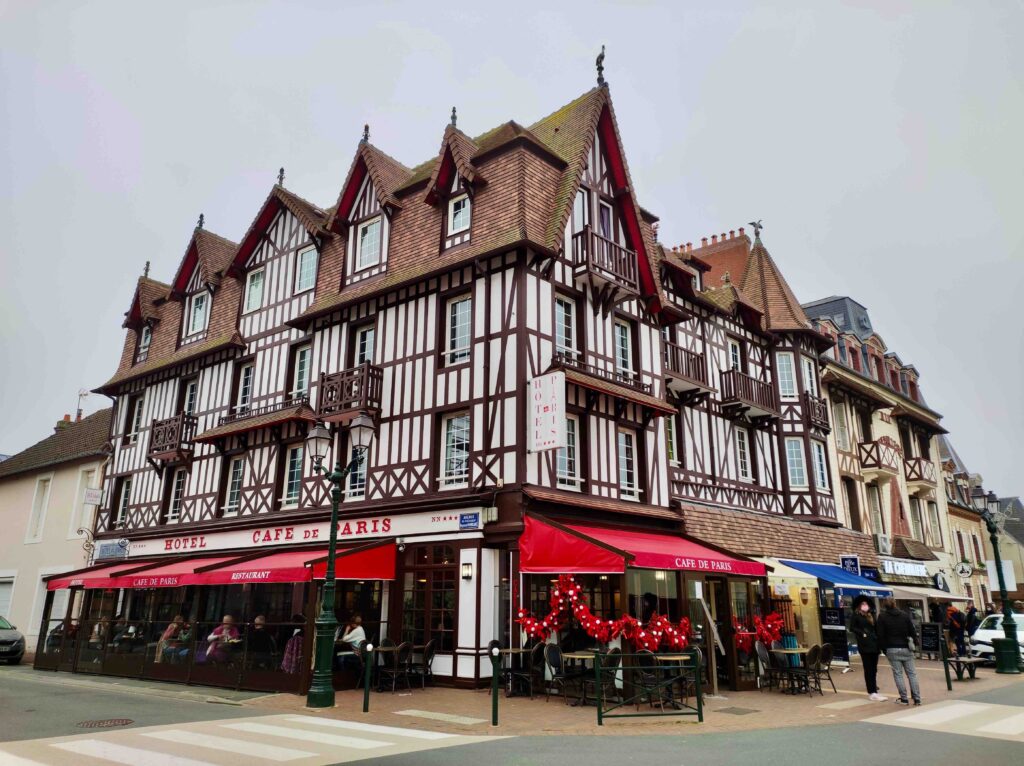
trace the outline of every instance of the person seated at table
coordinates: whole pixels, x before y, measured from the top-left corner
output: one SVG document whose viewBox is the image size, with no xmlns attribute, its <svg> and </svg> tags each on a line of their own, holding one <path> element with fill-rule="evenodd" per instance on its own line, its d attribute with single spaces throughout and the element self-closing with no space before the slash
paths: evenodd
<svg viewBox="0 0 1024 766">
<path fill-rule="evenodd" d="M 154 662 L 162 662 L 164 656 L 168 654 L 168 648 L 173 644 L 177 644 L 178 636 L 184 624 L 184 616 L 179 614 L 174 616 L 171 622 L 165 629 L 158 640 Z"/>
<path fill-rule="evenodd" d="M 172 663 L 176 663 L 184 661 L 188 657 L 190 650 L 190 643 L 192 638 L 193 626 L 187 622 L 183 622 L 174 640 L 165 648 L 163 653 L 165 658 Z"/>
<path fill-rule="evenodd" d="M 247 636 L 247 651 L 250 667 L 261 669 L 273 669 L 273 658 L 276 653 L 276 643 L 265 627 L 266 620 L 264 615 L 259 615 L 254 618 L 253 625 Z"/>
<path fill-rule="evenodd" d="M 353 613 L 346 625 L 340 625 L 335 634 L 335 640 L 336 650 L 358 652 L 366 640 L 366 636 L 361 617 L 358 613 Z M 336 666 L 340 669 L 347 669 L 358 670 L 359 666 L 358 658 L 353 654 L 346 654 L 338 657 L 336 653 Z"/>
<path fill-rule="evenodd" d="M 238 640 L 239 636 L 238 630 L 234 625 L 234 618 L 230 615 L 224 615 L 221 624 L 214 629 L 207 637 L 205 650 L 196 658 L 198 663 L 226 663 L 230 659 L 229 642 Z"/>
<path fill-rule="evenodd" d="M 305 619 L 302 615 L 296 614 L 291 617 L 291 622 L 296 624 L 291 636 L 286 643 L 281 668 L 284 672 L 292 674 L 299 673 L 302 667 L 303 643 L 303 635 Z"/>
</svg>

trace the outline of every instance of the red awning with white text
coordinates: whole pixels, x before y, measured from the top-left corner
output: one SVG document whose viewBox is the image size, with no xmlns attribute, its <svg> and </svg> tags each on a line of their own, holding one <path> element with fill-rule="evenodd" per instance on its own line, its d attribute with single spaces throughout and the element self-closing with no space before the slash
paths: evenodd
<svg viewBox="0 0 1024 766">
<path fill-rule="evenodd" d="M 267 553 L 258 557 L 234 558 L 223 564 L 195 573 L 195 584 L 214 585 L 228 585 L 252 583 L 285 583 L 308 582 L 312 579 L 311 563 L 327 553 L 326 549 L 308 549 Z"/>
<path fill-rule="evenodd" d="M 339 551 L 336 558 L 336 579 L 351 580 L 394 580 L 396 575 L 396 546 L 392 539 L 376 543 L 372 543 Z M 326 579 L 326 555 L 320 560 L 314 562 L 312 567 L 314 579 Z"/>
<path fill-rule="evenodd" d="M 58 590 L 76 587 L 95 588 L 111 587 L 107 583 L 118 574 L 140 568 L 149 562 L 121 560 L 115 563 L 106 563 L 86 569 L 74 571 L 47 579 L 47 590 Z"/>
<path fill-rule="evenodd" d="M 197 583 L 195 571 L 201 567 L 215 565 L 237 557 L 225 556 L 198 558 L 194 557 L 177 559 L 172 561 L 158 562 L 139 570 L 126 573 L 110 578 L 105 583 L 94 585 L 86 585 L 85 588 L 147 588 L 180 587 Z"/>
</svg>

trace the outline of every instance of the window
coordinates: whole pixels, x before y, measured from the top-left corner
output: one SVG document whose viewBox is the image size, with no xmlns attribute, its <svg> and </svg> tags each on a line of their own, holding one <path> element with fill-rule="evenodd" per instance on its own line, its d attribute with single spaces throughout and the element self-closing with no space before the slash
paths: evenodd
<svg viewBox="0 0 1024 766">
<path fill-rule="evenodd" d="M 805 392 L 815 397 L 818 397 L 817 374 L 817 364 L 813 359 L 806 357 L 801 357 L 803 370 L 804 388 Z"/>
<path fill-rule="evenodd" d="M 85 502 L 86 489 L 95 489 L 96 475 L 96 469 L 86 469 L 80 471 L 78 483 L 75 510 L 72 516 L 69 531 L 69 537 L 78 536 L 78 529 L 86 529 L 92 531 L 92 523 L 93 519 L 91 509 Z"/>
<path fill-rule="evenodd" d="M 124 528 L 127 523 L 128 512 L 132 485 L 132 478 L 129 476 L 119 478 L 119 486 L 116 494 L 117 502 L 117 509 L 115 519 L 115 528 Z"/>
<path fill-rule="evenodd" d="M 599 205 L 599 232 L 605 239 L 614 240 L 613 221 L 613 216 L 612 207 L 603 201 Z"/>
<path fill-rule="evenodd" d="M 311 345 L 308 344 L 296 347 L 293 351 L 293 367 L 291 396 L 294 398 L 308 395 L 310 379 L 311 353 Z"/>
<path fill-rule="evenodd" d="M 295 293 L 300 293 L 312 289 L 315 285 L 318 262 L 318 253 L 315 247 L 309 247 L 299 252 L 297 257 L 295 287 Z"/>
<path fill-rule="evenodd" d="M 37 478 L 34 494 L 31 513 L 28 524 L 25 539 L 25 543 L 37 542 L 41 541 L 50 492 L 51 478 Z"/>
<path fill-rule="evenodd" d="M 981 585 L 982 599 L 983 605 L 989 604 L 989 595 L 987 587 L 983 584 Z"/>
<path fill-rule="evenodd" d="M 577 354 L 576 344 L 575 301 L 561 296 L 555 298 L 555 352 L 575 358 Z"/>
<path fill-rule="evenodd" d="M 776 355 L 777 364 L 780 396 L 784 398 L 795 398 L 797 395 L 797 389 L 795 377 L 794 362 L 793 354 L 783 352 Z M 730 352 L 732 348 L 732 344 L 730 342 Z M 733 361 L 734 366 L 737 363 Z"/>
<path fill-rule="evenodd" d="M 194 415 L 196 411 L 198 388 L 198 381 L 195 377 L 185 380 L 181 380 L 179 384 L 181 387 L 179 397 L 179 411 L 186 415 Z"/>
<path fill-rule="evenodd" d="M 728 340 L 729 358 L 731 369 L 739 370 L 743 371 L 743 351 L 741 342 L 731 338 Z"/>
<path fill-rule="evenodd" d="M 209 296 L 207 292 L 201 292 L 194 295 L 189 299 L 189 303 L 187 315 L 187 336 L 195 335 L 205 330 L 207 326 L 209 301 Z"/>
<path fill-rule="evenodd" d="M 811 440 L 811 448 L 814 464 L 815 484 L 816 488 L 827 491 L 830 487 L 827 468 L 826 449 L 823 442 Z"/>
<path fill-rule="evenodd" d="M 676 437 L 676 432 L 675 415 L 669 415 L 665 418 L 666 436 L 666 443 L 667 457 L 670 464 L 678 464 Z"/>
<path fill-rule="evenodd" d="M 750 448 L 750 435 L 748 429 L 737 427 L 735 431 L 736 435 L 737 453 L 737 462 L 739 478 L 744 481 L 753 481 L 753 475 Z"/>
<path fill-rule="evenodd" d="M 180 520 L 182 501 L 185 487 L 186 473 L 183 468 L 178 468 L 173 472 L 169 498 L 167 504 L 166 522 L 171 523 L 176 522 Z"/>
<path fill-rule="evenodd" d="M 842 364 L 847 365 L 848 363 L 848 356 L 847 347 L 845 343 L 840 342 L 837 347 L 839 352 L 839 360 Z"/>
<path fill-rule="evenodd" d="M 962 533 L 960 530 L 956 530 L 956 535 L 957 545 L 961 561 L 967 561 L 967 557 L 966 550 Z"/>
<path fill-rule="evenodd" d="M 866 486 L 871 525 L 873 534 L 884 534 L 886 533 L 882 511 L 880 490 L 877 484 L 871 484 Z"/>
<path fill-rule="evenodd" d="M 348 488 L 346 494 L 348 498 L 360 498 L 365 496 L 367 477 L 367 470 L 368 450 L 364 450 L 362 459 L 352 469 L 348 475 Z M 355 451 L 350 445 L 349 452 L 349 460 L 350 466 L 355 456 Z"/>
<path fill-rule="evenodd" d="M 583 231 L 585 226 L 589 224 L 589 216 L 588 193 L 585 188 L 580 188 L 577 192 L 574 201 L 572 217 L 573 228 L 572 229 L 573 233 L 578 233 Z"/>
<path fill-rule="evenodd" d="M 366 325 L 358 329 L 356 333 L 354 359 L 355 367 L 366 363 L 373 364 L 375 356 L 375 327 L 372 325 Z"/>
<path fill-rule="evenodd" d="M 972 533 L 972 539 L 973 547 L 975 555 L 975 561 L 979 563 L 984 563 L 985 559 L 982 553 L 978 537 Z"/>
<path fill-rule="evenodd" d="M 923 523 L 921 511 L 920 500 L 915 497 L 910 497 L 910 511 L 911 533 L 912 537 L 916 540 L 924 541 L 923 527 Z"/>
<path fill-rule="evenodd" d="M 808 486 L 803 449 L 802 440 L 798 438 L 787 438 L 785 441 L 790 486 L 795 487 L 804 487 Z"/>
<path fill-rule="evenodd" d="M 450 236 L 469 229 L 471 220 L 471 203 L 469 197 L 465 195 L 461 195 L 450 200 L 448 206 L 448 235 Z"/>
<path fill-rule="evenodd" d="M 358 226 L 357 240 L 356 270 L 361 270 L 376 265 L 380 262 L 381 248 L 381 220 L 379 216 Z"/>
<path fill-rule="evenodd" d="M 579 436 L 578 431 L 579 427 L 578 418 L 574 415 L 568 415 L 566 419 L 566 446 L 557 450 L 556 458 L 557 482 L 559 486 L 566 486 L 574 489 L 579 488 L 580 482 L 578 459 L 578 442 Z"/>
<path fill-rule="evenodd" d="M 242 365 L 239 369 L 239 373 L 237 385 L 237 395 L 235 409 L 237 413 L 242 414 L 247 412 L 251 403 L 253 394 L 254 368 L 254 364 L 250 362 Z"/>
<path fill-rule="evenodd" d="M 227 474 L 227 481 L 223 511 L 225 517 L 237 516 L 240 510 L 241 492 L 244 475 L 245 459 L 241 457 L 230 458 Z"/>
<path fill-rule="evenodd" d="M 261 268 L 248 273 L 246 283 L 244 312 L 246 313 L 257 310 L 262 306 L 263 302 L 264 283 L 265 273 L 264 269 Z"/>
<path fill-rule="evenodd" d="M 141 328 L 139 343 L 139 353 L 147 351 L 151 344 L 152 336 L 152 330 L 149 325 L 145 325 Z"/>
<path fill-rule="evenodd" d="M 142 424 L 142 418 L 143 414 L 144 400 L 142 395 L 134 395 L 128 398 L 126 428 L 126 443 L 133 444 L 137 443 Z"/>
<path fill-rule="evenodd" d="M 284 491 L 281 504 L 286 508 L 293 508 L 298 506 L 299 502 L 302 477 L 303 445 L 298 445 L 287 448 L 286 455 L 285 474 L 283 483 Z"/>
<path fill-rule="evenodd" d="M 929 520 L 931 545 L 935 547 L 942 547 L 942 540 L 941 527 L 938 506 L 937 502 L 932 501 L 928 501 L 928 516 Z"/>
<path fill-rule="evenodd" d="M 833 402 L 832 408 L 833 412 L 833 421 L 835 426 L 836 440 L 838 449 L 848 452 L 851 448 L 845 403 L 841 399 Z"/>
<path fill-rule="evenodd" d="M 447 364 L 455 364 L 468 361 L 470 357 L 471 313 L 472 304 L 470 296 L 466 295 L 447 301 L 447 346 L 445 353 Z"/>
<path fill-rule="evenodd" d="M 618 464 L 620 495 L 626 499 L 638 499 L 639 492 L 637 482 L 637 467 L 635 443 L 636 435 L 630 431 L 618 430 Z"/>
<path fill-rule="evenodd" d="M 617 320 L 614 325 L 614 345 L 616 372 L 619 377 L 629 379 L 634 378 L 633 365 L 632 332 L 630 324 L 624 320 Z"/>
<path fill-rule="evenodd" d="M 469 476 L 469 455 L 470 417 L 467 413 L 446 416 L 443 420 L 443 451 L 441 471 L 441 483 L 442 487 L 466 486 Z"/>
</svg>

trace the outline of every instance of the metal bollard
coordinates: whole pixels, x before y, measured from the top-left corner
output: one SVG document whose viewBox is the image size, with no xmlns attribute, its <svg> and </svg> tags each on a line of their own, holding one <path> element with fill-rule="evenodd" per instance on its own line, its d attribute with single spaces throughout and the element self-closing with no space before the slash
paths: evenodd
<svg viewBox="0 0 1024 766">
<path fill-rule="evenodd" d="M 364 677 L 363 706 L 362 710 L 364 714 L 369 712 L 369 706 L 370 690 L 372 670 L 374 660 L 372 644 L 366 644 L 364 654 Z"/>
<path fill-rule="evenodd" d="M 594 658 L 595 680 L 595 694 L 597 710 L 597 722 L 599 726 L 603 726 L 603 706 L 601 656 L 601 652 L 596 652 Z"/>
<path fill-rule="evenodd" d="M 498 726 L 498 701 L 500 670 L 500 656 L 499 649 L 496 647 L 491 650 L 492 674 L 492 685 L 491 692 L 492 706 L 491 725 L 495 727 Z"/>
<path fill-rule="evenodd" d="M 950 674 L 947 642 L 946 644 L 945 636 L 940 637 L 940 657 L 943 665 L 947 691 L 952 691 L 952 682 Z"/>
</svg>

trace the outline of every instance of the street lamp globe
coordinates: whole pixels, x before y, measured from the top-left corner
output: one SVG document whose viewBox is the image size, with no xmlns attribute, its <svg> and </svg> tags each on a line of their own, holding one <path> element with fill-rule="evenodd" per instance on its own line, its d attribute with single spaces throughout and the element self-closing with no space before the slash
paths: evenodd
<svg viewBox="0 0 1024 766">
<path fill-rule="evenodd" d="M 979 513 L 984 513 L 987 509 L 987 500 L 985 492 L 980 486 L 977 486 L 971 490 L 971 500 L 974 507 Z"/>
<path fill-rule="evenodd" d="M 368 448 L 373 437 L 375 429 L 374 421 L 366 412 L 360 412 L 351 422 L 349 428 L 349 434 L 353 447 L 362 450 Z"/>
<path fill-rule="evenodd" d="M 314 464 L 318 466 L 322 463 L 326 456 L 330 447 L 331 441 L 331 435 L 328 429 L 322 423 L 318 423 L 308 433 L 306 439 L 307 450 Z"/>
<path fill-rule="evenodd" d="M 1000 503 L 998 497 L 994 491 L 990 491 L 987 496 L 987 506 L 989 513 L 996 517 L 998 517 L 1000 509 Z"/>
</svg>

